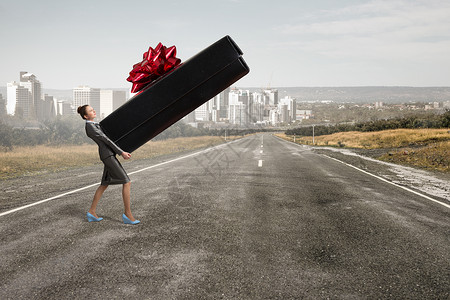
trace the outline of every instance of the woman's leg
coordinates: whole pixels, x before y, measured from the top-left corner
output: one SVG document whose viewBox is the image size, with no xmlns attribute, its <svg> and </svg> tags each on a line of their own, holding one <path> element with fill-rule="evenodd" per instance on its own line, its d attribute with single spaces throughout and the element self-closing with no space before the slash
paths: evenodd
<svg viewBox="0 0 450 300">
<path fill-rule="evenodd" d="M 123 184 L 122 194 L 123 198 L 124 208 L 124 213 L 131 221 L 135 221 L 135 219 L 132 214 L 131 211 L 131 207 L 130 192 L 131 182 L 130 182 Z"/>
<path fill-rule="evenodd" d="M 96 214 L 96 209 L 97 205 L 108 185 L 100 185 L 97 189 L 94 195 L 93 201 L 89 210 L 89 212 L 97 218 L 99 217 Z"/>
</svg>

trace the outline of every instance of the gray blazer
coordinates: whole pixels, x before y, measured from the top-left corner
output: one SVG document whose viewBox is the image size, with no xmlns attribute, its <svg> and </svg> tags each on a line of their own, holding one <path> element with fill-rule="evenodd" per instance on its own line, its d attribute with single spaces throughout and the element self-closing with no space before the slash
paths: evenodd
<svg viewBox="0 0 450 300">
<path fill-rule="evenodd" d="M 86 122 L 85 128 L 87 136 L 94 140 L 98 145 L 99 154 L 101 161 L 108 157 L 116 154 L 121 155 L 124 151 L 105 135 L 98 123 Z"/>
</svg>

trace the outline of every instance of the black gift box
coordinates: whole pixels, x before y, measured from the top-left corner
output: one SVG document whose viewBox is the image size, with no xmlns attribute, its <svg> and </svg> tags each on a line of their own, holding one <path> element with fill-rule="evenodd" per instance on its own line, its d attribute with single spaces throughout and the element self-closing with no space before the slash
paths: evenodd
<svg viewBox="0 0 450 300">
<path fill-rule="evenodd" d="M 189 59 L 177 68 L 136 95 L 100 122 L 102 128 L 106 135 L 125 151 L 132 152 L 185 116 L 218 94 L 248 73 L 249 69 L 242 57 L 242 52 L 237 45 L 228 35 L 221 39 Z"/>
</svg>

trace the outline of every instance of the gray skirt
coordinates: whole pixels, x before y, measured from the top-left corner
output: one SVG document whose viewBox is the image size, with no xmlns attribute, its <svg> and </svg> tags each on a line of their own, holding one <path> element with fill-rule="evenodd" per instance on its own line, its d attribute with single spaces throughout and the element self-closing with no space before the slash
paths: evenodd
<svg viewBox="0 0 450 300">
<path fill-rule="evenodd" d="M 116 157 L 117 156 L 110 156 L 101 161 L 104 163 L 104 169 L 101 182 L 101 186 L 116 184 L 124 184 L 130 181 L 129 177 L 120 163 Z"/>
</svg>

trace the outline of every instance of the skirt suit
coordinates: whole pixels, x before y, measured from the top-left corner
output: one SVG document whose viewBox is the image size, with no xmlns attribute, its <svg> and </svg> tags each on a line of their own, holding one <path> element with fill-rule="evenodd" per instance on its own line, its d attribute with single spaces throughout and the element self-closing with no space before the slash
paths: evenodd
<svg viewBox="0 0 450 300">
<path fill-rule="evenodd" d="M 87 136 L 91 138 L 98 146 L 99 154 L 100 158 L 104 165 L 104 169 L 101 182 L 101 185 L 120 184 L 124 184 L 130 181 L 129 177 L 120 163 L 116 157 L 116 154 L 121 155 L 124 151 L 119 147 L 105 135 L 98 123 L 90 121 L 86 121 L 85 129 Z"/>
</svg>

